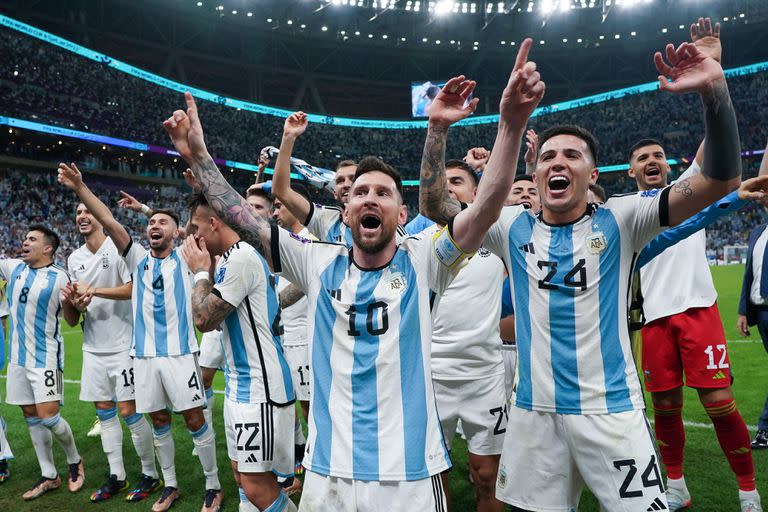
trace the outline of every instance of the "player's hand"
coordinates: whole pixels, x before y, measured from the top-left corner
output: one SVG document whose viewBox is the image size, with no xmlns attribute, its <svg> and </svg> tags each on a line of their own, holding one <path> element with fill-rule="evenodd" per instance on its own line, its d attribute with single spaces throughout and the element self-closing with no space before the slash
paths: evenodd
<svg viewBox="0 0 768 512">
<path fill-rule="evenodd" d="M 121 197 L 118 201 L 118 206 L 121 208 L 128 209 L 139 213 L 142 209 L 143 204 L 134 197 L 126 192 L 121 190 L 119 193 Z"/>
<path fill-rule="evenodd" d="M 199 117 L 195 100 L 189 92 L 185 92 L 185 99 L 187 106 L 186 112 L 182 110 L 176 110 L 173 115 L 163 122 L 163 126 L 170 137 L 175 148 L 188 163 L 197 159 L 205 158 L 208 154 L 205 144 L 203 130 Z"/>
<path fill-rule="evenodd" d="M 479 102 L 479 98 L 474 98 L 468 102 L 468 99 L 473 92 L 476 86 L 476 81 L 466 80 L 464 74 L 449 80 L 434 99 L 429 109 L 429 124 L 435 126 L 446 128 L 459 121 L 466 118 L 474 112 Z"/>
<path fill-rule="evenodd" d="M 182 253 L 190 269 L 195 274 L 201 271 L 209 272 L 212 265 L 212 260 L 205 243 L 205 239 L 196 235 L 192 235 L 186 237 L 182 246 Z"/>
<path fill-rule="evenodd" d="M 287 117 L 284 124 L 283 136 L 290 138 L 297 138 L 305 132 L 308 124 L 307 116 L 303 111 L 298 111 Z"/>
<path fill-rule="evenodd" d="M 722 67 L 711 57 L 699 50 L 694 43 L 683 43 L 676 49 L 672 44 L 668 44 L 665 49 L 666 62 L 660 51 L 654 54 L 654 62 L 660 74 L 658 78 L 661 90 L 677 93 L 695 92 L 702 94 L 712 90 L 714 83 L 725 79 Z"/>
<path fill-rule="evenodd" d="M 749 200 L 753 200 L 759 202 L 764 206 L 768 206 L 768 175 L 762 175 L 743 181 L 738 190 L 739 199 L 746 201 Z"/>
<path fill-rule="evenodd" d="M 192 188 L 194 192 L 198 192 L 201 190 L 201 186 L 199 182 L 192 172 L 190 168 L 188 168 L 183 172 L 183 176 L 186 183 Z"/>
<path fill-rule="evenodd" d="M 58 182 L 71 190 L 76 191 L 82 187 L 83 185 L 82 175 L 75 163 L 68 165 L 64 163 L 60 163 L 58 169 Z"/>
<path fill-rule="evenodd" d="M 700 18 L 697 23 L 693 23 L 690 28 L 691 40 L 702 53 L 712 58 L 720 64 L 722 61 L 722 46 L 720 36 L 720 23 L 716 23 L 713 30 L 710 18 Z"/>
<path fill-rule="evenodd" d="M 747 319 L 745 315 L 738 315 L 736 326 L 741 335 L 745 337 L 750 335 Z"/>
<path fill-rule="evenodd" d="M 90 304 L 94 296 L 95 290 L 92 286 L 86 285 L 82 286 L 78 283 L 76 286 L 76 294 L 74 299 L 72 303 L 75 307 L 77 309 L 82 312 L 85 312 Z"/>
<path fill-rule="evenodd" d="M 527 59 L 532 45 L 532 39 L 526 38 L 522 43 L 518 52 L 512 73 L 502 94 L 499 108 L 500 122 L 506 123 L 516 129 L 522 130 L 527 124 L 529 118 L 544 96 L 546 87 L 539 74 L 536 63 Z"/>
<path fill-rule="evenodd" d="M 73 300 L 75 296 L 76 292 L 75 287 L 76 285 L 72 283 L 67 283 L 63 289 L 62 287 L 61 294 L 61 301 L 66 303 L 73 304 Z"/>
<path fill-rule="evenodd" d="M 260 152 L 257 163 L 260 169 L 264 168 L 269 164 L 270 160 L 270 159 L 267 148 L 263 148 Z"/>
<path fill-rule="evenodd" d="M 481 147 L 470 148 L 464 158 L 465 162 L 476 170 L 479 171 L 485 170 L 484 169 L 490 156 L 490 152 L 486 149 Z"/>
<path fill-rule="evenodd" d="M 535 165 L 538 151 L 538 136 L 533 129 L 528 129 L 526 132 L 526 152 L 524 156 L 524 160 L 527 165 Z"/>
</svg>

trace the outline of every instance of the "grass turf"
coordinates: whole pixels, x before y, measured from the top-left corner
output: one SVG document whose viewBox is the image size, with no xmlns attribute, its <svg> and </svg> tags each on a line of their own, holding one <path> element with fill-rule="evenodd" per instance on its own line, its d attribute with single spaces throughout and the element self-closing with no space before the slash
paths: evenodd
<svg viewBox="0 0 768 512">
<path fill-rule="evenodd" d="M 17 458 L 10 463 L 12 478 L 0 487 L 0 511 L 72 511 L 91 508 L 112 511 L 149 510 L 155 496 L 139 504 L 125 503 L 122 494 L 105 503 L 93 504 L 88 501 L 90 493 L 107 478 L 108 468 L 99 438 L 89 438 L 85 435 L 95 417 L 93 405 L 78 401 L 79 384 L 65 384 L 65 404 L 61 413 L 71 425 L 80 451 L 85 461 L 86 487 L 78 494 L 70 494 L 65 486 L 32 502 L 23 502 L 19 496 L 39 477 L 39 469 L 19 407 L 2 404 L 0 411 L 8 423 L 8 437 Z M 687 483 L 693 496 L 693 510 L 726 512 L 739 510 L 736 482 L 695 393 L 686 388 L 684 418 L 688 422 L 685 467 Z M 747 423 L 754 426 L 762 409 L 766 393 L 764 366 L 768 359 L 755 328 L 748 341 L 742 340 L 735 328 L 737 308 L 743 270 L 743 266 L 713 267 L 712 272 L 719 295 L 719 306 L 729 343 L 730 356 L 735 377 L 734 390 L 740 410 Z M 182 496 L 172 510 L 195 511 L 200 509 L 203 493 L 203 477 L 199 462 L 192 455 L 192 441 L 185 428 L 181 417 L 174 417 L 173 423 L 178 477 Z M 452 453 L 454 468 L 449 475 L 454 512 L 473 511 L 472 487 L 468 479 L 466 446 L 461 439 L 456 439 Z M 223 429 L 222 409 L 223 395 L 217 395 L 214 418 L 220 476 L 225 495 L 225 511 L 237 511 L 238 497 L 227 458 Z M 65 331 L 66 353 L 65 379 L 79 380 L 81 367 L 80 333 L 72 329 Z M 140 468 L 128 432 L 124 427 L 123 451 L 129 480 L 136 481 Z M 768 489 L 765 467 L 768 460 L 768 451 L 754 452 L 758 490 Z M 589 492 L 585 492 L 579 510 L 583 512 L 598 511 L 599 507 Z M 63 478 L 66 470 L 64 454 L 54 441 L 55 462 Z M 218 374 L 213 387 L 223 391 L 223 376 Z"/>
</svg>

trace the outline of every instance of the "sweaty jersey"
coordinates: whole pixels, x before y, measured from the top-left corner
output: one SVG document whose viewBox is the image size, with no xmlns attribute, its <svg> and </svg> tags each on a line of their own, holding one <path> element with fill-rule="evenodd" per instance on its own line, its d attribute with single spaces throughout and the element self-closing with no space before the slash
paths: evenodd
<svg viewBox="0 0 768 512">
<path fill-rule="evenodd" d="M 126 264 L 132 273 L 133 287 L 132 291 L 133 329 L 131 345 L 131 355 L 137 357 L 161 357 L 197 353 L 199 349 L 195 333 L 191 307 L 192 275 L 178 248 L 174 249 L 168 256 L 162 259 L 153 257 L 149 252 L 138 244 L 131 242 L 123 256 Z"/>
<path fill-rule="evenodd" d="M 442 437 L 430 375 L 430 356 L 432 325 L 430 309 L 454 277 L 453 271 L 439 261 L 433 240 L 429 237 L 407 238 L 399 246 L 392 260 L 381 268 L 365 270 L 355 266 L 351 251 L 341 244 L 316 243 L 273 227 L 271 249 L 274 269 L 304 290 L 308 298 L 309 346 L 312 391 L 307 448 L 303 463 L 307 469 L 319 474 L 359 480 L 382 481 L 418 480 L 441 472 L 450 467 L 450 459 Z"/>
<path fill-rule="evenodd" d="M 55 265 L 38 268 L 31 268 L 18 259 L 0 260 L 0 278 L 7 281 L 7 299 L 10 312 L 9 317 L 9 363 L 24 367 L 55 369 L 62 369 L 64 364 L 64 346 L 60 330 L 61 292 L 70 280 L 65 270 Z"/>
<path fill-rule="evenodd" d="M 523 409 L 566 414 L 595 414 L 619 412 L 644 408 L 642 392 L 632 357 L 627 322 L 629 284 L 636 255 L 668 223 L 667 190 L 611 197 L 603 206 L 589 205 L 583 216 L 574 222 L 566 225 L 550 225 L 521 206 L 506 207 L 486 237 L 484 246 L 504 259 L 510 274 L 516 322 L 516 340 L 518 348 L 518 366 L 515 405 Z"/>
<path fill-rule="evenodd" d="M 504 271 L 503 261 L 482 246 L 451 283 L 442 296 L 438 307 L 433 310 L 432 361 L 432 377 L 440 379 L 464 380 L 504 374 L 499 327 Z M 436 224 L 423 231 L 424 236 L 431 237 L 441 229 Z"/>
<path fill-rule="evenodd" d="M 284 357 L 279 332 L 281 328 L 278 299 L 267 263 L 252 246 L 242 240 L 232 246 L 219 258 L 215 273 L 215 282 L 212 292 L 235 308 L 222 322 L 223 335 L 222 342 L 226 364 L 226 386 L 225 393 L 228 399 L 240 403 L 260 403 L 267 402 L 277 405 L 285 405 L 293 402 L 295 398 L 289 367 Z"/>
<path fill-rule="evenodd" d="M 132 330 L 132 312 L 130 300 L 113 300 L 94 297 L 87 309 L 82 323 L 83 333 L 83 351 L 94 353 L 114 353 L 129 349 Z M 107 237 L 95 254 L 84 244 L 70 254 L 67 267 L 73 282 L 86 284 L 96 288 L 110 288 L 119 286 L 131 281 L 130 271 L 125 262 L 120 256 L 111 238 Z"/>
</svg>

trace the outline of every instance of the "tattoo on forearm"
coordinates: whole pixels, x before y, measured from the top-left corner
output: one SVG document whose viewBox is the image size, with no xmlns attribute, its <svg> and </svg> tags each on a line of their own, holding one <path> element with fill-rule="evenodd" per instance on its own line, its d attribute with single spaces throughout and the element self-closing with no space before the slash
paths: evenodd
<svg viewBox="0 0 768 512">
<path fill-rule="evenodd" d="M 430 127 L 428 130 L 422 158 L 420 178 L 419 201 L 420 211 L 427 217 L 440 224 L 446 224 L 448 220 L 460 212 L 461 208 L 459 202 L 449 196 L 446 180 L 445 165 L 445 146 L 447 133 L 445 129 Z"/>
<path fill-rule="evenodd" d="M 305 295 L 303 291 L 293 284 L 289 284 L 286 288 L 281 291 L 279 295 L 280 307 L 284 309 L 293 305 L 301 299 Z"/>
<path fill-rule="evenodd" d="M 200 185 L 210 205 L 214 210 L 228 225 L 234 229 L 264 257 L 271 265 L 271 257 L 269 249 L 271 234 L 269 223 L 260 216 L 256 214 L 246 200 L 235 191 L 222 175 L 212 158 L 208 157 L 194 163 L 191 168 Z"/>
<path fill-rule="evenodd" d="M 211 293 L 212 287 L 211 282 L 206 280 L 201 280 L 194 284 L 192 299 L 192 304 L 193 318 L 195 325 L 202 326 L 217 326 L 229 315 L 233 308 L 230 304 L 225 301 L 220 299 Z"/>
<path fill-rule="evenodd" d="M 689 198 L 693 196 L 693 190 L 690 185 L 690 179 L 686 177 L 686 179 L 676 182 L 673 187 L 673 191 L 680 194 L 685 198 Z"/>
<path fill-rule="evenodd" d="M 728 181 L 742 175 L 742 164 L 740 152 L 740 142 L 736 115 L 725 80 L 717 80 L 713 85 L 711 90 L 702 96 L 705 108 L 705 138 L 704 159 L 702 167 L 703 174 L 717 181 Z"/>
</svg>

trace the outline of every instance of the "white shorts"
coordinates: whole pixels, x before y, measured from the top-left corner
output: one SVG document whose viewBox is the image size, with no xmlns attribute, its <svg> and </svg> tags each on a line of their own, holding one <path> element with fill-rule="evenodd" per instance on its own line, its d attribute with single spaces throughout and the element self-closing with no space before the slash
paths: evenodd
<svg viewBox="0 0 768 512">
<path fill-rule="evenodd" d="M 206 398 L 196 353 L 176 356 L 137 358 L 133 359 L 136 385 L 136 413 L 150 413 L 168 408 L 176 412 L 180 412 L 199 407 L 206 407 Z"/>
<path fill-rule="evenodd" d="M 517 353 L 517 349 L 516 345 L 502 345 L 502 352 L 505 374 L 506 398 L 509 403 L 514 386 L 515 375 L 516 373 Z"/>
<path fill-rule="evenodd" d="M 244 473 L 253 473 L 272 472 L 279 477 L 287 478 L 294 474 L 294 432 L 295 408 L 293 404 L 280 408 L 268 403 L 239 403 L 225 398 L 224 407 L 224 420 L 228 457 L 238 463 L 238 471 Z"/>
<path fill-rule="evenodd" d="M 129 349 L 122 352 L 103 354 L 83 352 L 83 362 L 81 376 L 81 386 L 79 400 L 88 402 L 109 401 L 121 402 L 135 400 L 134 387 L 135 378 L 132 359 L 129 354 Z"/>
<path fill-rule="evenodd" d="M 434 391 L 443 434 L 449 450 L 460 419 L 463 435 L 467 440 L 469 452 L 476 455 L 501 455 L 507 424 L 507 402 L 505 392 L 505 383 L 503 374 L 472 380 L 440 380 L 433 378 Z"/>
<path fill-rule="evenodd" d="M 310 471 L 306 471 L 299 508 L 299 512 L 408 512 L 412 511 L 425 512 L 445 512 L 447 508 L 445 495 L 439 474 L 424 479 L 412 481 L 365 481 L 326 476 Z"/>
<path fill-rule="evenodd" d="M 7 378 L 6 387 L 7 403 L 17 405 L 30 405 L 56 401 L 63 405 L 63 376 L 62 371 L 56 368 L 52 369 L 28 367 L 24 367 L 13 364 L 9 364 L 7 368 Z"/>
<path fill-rule="evenodd" d="M 496 497 L 502 501 L 528 511 L 570 511 L 578 509 L 579 500 L 585 482 L 600 503 L 601 509 L 613 512 L 645 512 L 649 510 L 667 510 L 666 496 L 653 437 L 643 411 L 639 410 L 610 414 L 576 415 L 529 411 L 512 406 L 510 410 L 508 428 L 497 478 Z"/>
<path fill-rule="evenodd" d="M 209 332 L 203 333 L 200 344 L 199 361 L 199 366 L 206 368 L 215 368 L 219 370 L 224 370 L 225 360 L 222 342 L 222 331 L 215 330 Z"/>
<path fill-rule="evenodd" d="M 283 346 L 283 351 L 287 362 L 290 368 L 297 401 L 310 401 L 310 372 L 308 344 L 303 345 L 291 345 Z"/>
</svg>

